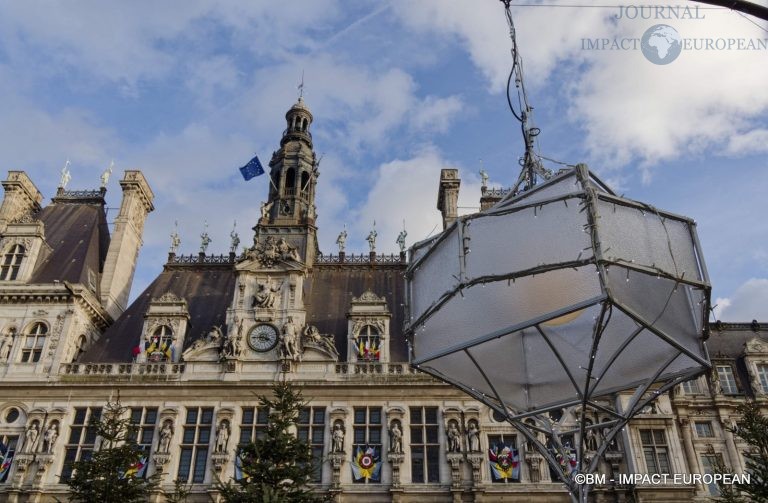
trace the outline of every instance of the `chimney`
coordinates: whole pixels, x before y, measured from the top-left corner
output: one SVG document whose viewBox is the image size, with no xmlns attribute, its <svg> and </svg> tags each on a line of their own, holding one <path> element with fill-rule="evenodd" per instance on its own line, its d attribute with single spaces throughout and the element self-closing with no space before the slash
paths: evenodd
<svg viewBox="0 0 768 503">
<path fill-rule="evenodd" d="M 440 183 L 438 195 L 437 208 L 441 211 L 443 222 L 443 229 L 445 229 L 453 223 L 458 218 L 458 201 L 459 189 L 461 181 L 458 175 L 458 169 L 441 169 Z"/>
<path fill-rule="evenodd" d="M 0 233 L 4 233 L 8 224 L 24 216 L 38 212 L 41 208 L 40 204 L 43 198 L 42 195 L 24 171 L 9 171 L 7 179 L 2 182 L 5 194 L 0 210 Z"/>
<path fill-rule="evenodd" d="M 123 192 L 123 196 L 118 216 L 115 220 L 110 243 L 101 279 L 100 290 L 102 304 L 114 320 L 126 309 L 139 251 L 143 243 L 142 237 L 146 215 L 154 209 L 153 202 L 154 195 L 142 173 L 136 170 L 127 170 L 120 182 Z"/>
</svg>

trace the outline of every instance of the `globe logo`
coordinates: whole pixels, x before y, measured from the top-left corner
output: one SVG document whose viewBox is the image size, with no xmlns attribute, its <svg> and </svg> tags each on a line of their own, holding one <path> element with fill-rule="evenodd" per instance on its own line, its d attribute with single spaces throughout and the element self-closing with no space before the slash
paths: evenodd
<svg viewBox="0 0 768 503">
<path fill-rule="evenodd" d="M 674 61 L 680 55 L 682 48 L 681 36 L 673 27 L 663 24 L 657 24 L 646 30 L 641 39 L 641 49 L 644 56 L 651 62 L 658 65 L 666 65 Z"/>
</svg>

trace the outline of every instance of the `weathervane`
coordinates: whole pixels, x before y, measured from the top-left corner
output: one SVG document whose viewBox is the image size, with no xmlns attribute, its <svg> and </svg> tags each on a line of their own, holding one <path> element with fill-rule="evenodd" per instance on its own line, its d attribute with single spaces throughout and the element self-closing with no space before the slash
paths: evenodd
<svg viewBox="0 0 768 503">
<path fill-rule="evenodd" d="M 296 87 L 299 91 L 299 97 L 298 95 L 299 100 L 303 99 L 304 81 L 304 70 L 302 70 L 302 74 L 300 84 Z"/>
</svg>

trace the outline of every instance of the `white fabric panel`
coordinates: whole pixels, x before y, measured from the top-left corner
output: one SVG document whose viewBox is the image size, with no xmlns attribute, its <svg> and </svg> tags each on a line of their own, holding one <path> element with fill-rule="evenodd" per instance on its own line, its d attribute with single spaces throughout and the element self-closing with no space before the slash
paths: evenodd
<svg viewBox="0 0 768 503">
<path fill-rule="evenodd" d="M 419 266 L 412 279 L 413 297 L 411 303 L 411 316 L 415 320 L 445 293 L 454 289 L 459 282 L 460 272 L 460 267 L 458 233 L 455 227 L 444 240 L 437 244 L 431 255 Z"/>
</svg>

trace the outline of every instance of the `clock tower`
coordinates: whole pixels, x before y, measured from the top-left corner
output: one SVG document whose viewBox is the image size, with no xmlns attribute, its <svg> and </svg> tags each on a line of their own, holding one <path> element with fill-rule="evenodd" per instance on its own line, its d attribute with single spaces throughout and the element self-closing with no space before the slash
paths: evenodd
<svg viewBox="0 0 768 503">
<path fill-rule="evenodd" d="M 280 362 L 280 370 L 290 370 L 300 358 L 313 358 L 303 350 L 302 337 L 312 330 L 306 324 L 306 313 L 303 296 L 303 286 L 317 254 L 315 193 L 318 174 L 318 163 L 314 152 L 310 127 L 313 117 L 301 96 L 286 114 L 286 128 L 283 133 L 278 150 L 273 153 L 269 165 L 270 186 L 267 200 L 261 204 L 259 220 L 254 228 L 255 233 L 253 244 L 236 264 L 236 286 L 233 300 L 228 313 L 227 338 L 232 338 L 234 346 L 241 348 L 240 355 L 231 355 L 233 371 L 244 360 L 249 361 Z"/>
</svg>

